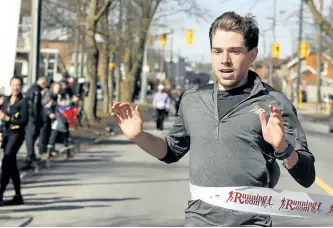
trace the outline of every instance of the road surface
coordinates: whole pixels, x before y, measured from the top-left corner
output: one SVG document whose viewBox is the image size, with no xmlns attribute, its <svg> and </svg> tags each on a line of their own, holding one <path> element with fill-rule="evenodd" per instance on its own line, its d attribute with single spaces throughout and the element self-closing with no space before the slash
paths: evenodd
<svg viewBox="0 0 333 228">
<path fill-rule="evenodd" d="M 0 226 L 7 226 L 184 226 L 184 211 L 189 197 L 188 180 L 188 154 L 176 164 L 167 165 L 148 155 L 143 152 L 123 136 L 119 135 L 109 140 L 99 142 L 86 151 L 80 153 L 72 160 L 59 162 L 49 169 L 36 174 L 31 173 L 24 178 L 23 191 L 26 204 L 21 206 L 0 208 Z M 311 187 L 307 189 L 303 188 L 292 179 L 287 172 L 282 169 L 282 175 L 277 188 L 321 194 L 333 194 L 333 190 L 328 186 L 333 186 L 331 175 L 333 171 L 333 155 L 332 151 L 333 145 L 332 135 L 328 134 L 325 126 L 308 122 L 302 121 L 309 143 L 310 150 L 315 154 L 317 176 L 328 185 L 318 181 Z M 328 226 L 333 225 L 333 220 L 288 218 L 282 217 L 273 217 L 274 226 Z M 146 124 L 145 129 L 152 129 L 154 124 Z M 8 198 L 13 194 L 13 190 L 5 192 Z M 167 126 L 172 126 L 170 121 Z"/>
</svg>

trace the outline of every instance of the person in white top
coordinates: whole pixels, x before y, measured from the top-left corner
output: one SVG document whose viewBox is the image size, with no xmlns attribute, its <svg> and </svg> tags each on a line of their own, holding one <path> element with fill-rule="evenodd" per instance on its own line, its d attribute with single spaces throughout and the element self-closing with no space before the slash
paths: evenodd
<svg viewBox="0 0 333 228">
<path fill-rule="evenodd" d="M 159 92 L 155 93 L 153 100 L 153 105 L 155 109 L 156 113 L 156 129 L 162 131 L 163 129 L 163 125 L 166 114 L 170 107 L 170 98 L 168 94 L 164 92 L 164 87 L 163 85 L 159 85 L 158 87 L 158 91 Z"/>
</svg>

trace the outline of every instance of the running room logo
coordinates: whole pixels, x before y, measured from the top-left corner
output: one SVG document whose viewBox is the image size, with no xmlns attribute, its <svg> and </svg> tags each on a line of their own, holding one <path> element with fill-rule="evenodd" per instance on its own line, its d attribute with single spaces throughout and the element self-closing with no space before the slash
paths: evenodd
<svg viewBox="0 0 333 228">
<path fill-rule="evenodd" d="M 323 210 L 321 210 L 322 202 L 318 202 L 300 201 L 283 198 L 281 201 L 281 204 L 279 210 L 284 210 L 299 211 L 303 211 L 315 213 Z"/>
<path fill-rule="evenodd" d="M 232 202 L 242 204 L 254 205 L 259 206 L 266 208 L 268 206 L 272 207 L 274 205 L 270 202 L 272 201 L 272 196 L 262 196 L 258 194 L 249 194 L 231 191 L 230 190 L 228 200 L 227 198 L 226 203 Z"/>
</svg>

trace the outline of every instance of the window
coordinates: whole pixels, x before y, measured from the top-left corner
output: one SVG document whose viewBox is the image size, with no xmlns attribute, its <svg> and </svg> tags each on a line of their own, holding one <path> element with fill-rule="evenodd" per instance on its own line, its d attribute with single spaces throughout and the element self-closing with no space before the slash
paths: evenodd
<svg viewBox="0 0 333 228">
<path fill-rule="evenodd" d="M 19 62 L 15 62 L 14 75 L 16 75 L 20 76 L 22 73 L 22 71 L 23 63 Z"/>
</svg>

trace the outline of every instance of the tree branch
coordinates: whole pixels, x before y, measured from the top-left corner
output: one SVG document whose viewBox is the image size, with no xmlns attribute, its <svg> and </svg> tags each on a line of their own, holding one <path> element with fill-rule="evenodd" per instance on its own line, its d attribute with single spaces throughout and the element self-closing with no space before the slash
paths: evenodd
<svg viewBox="0 0 333 228">
<path fill-rule="evenodd" d="M 105 4 L 102 7 L 94 18 L 94 21 L 97 22 L 98 22 L 103 15 L 109 8 L 113 1 L 114 0 L 106 0 Z"/>
<path fill-rule="evenodd" d="M 324 19 L 323 15 L 319 12 L 315 6 L 313 0 L 304 0 L 304 1 L 307 5 L 310 11 L 313 16 L 313 17 L 318 24 L 322 26 L 324 32 L 332 38 L 333 38 L 333 29 L 331 25 Z"/>
</svg>

